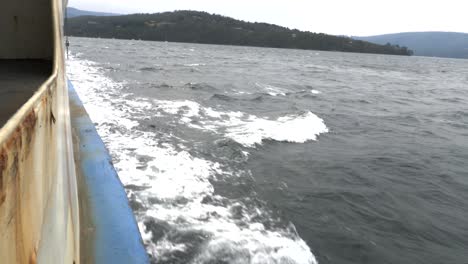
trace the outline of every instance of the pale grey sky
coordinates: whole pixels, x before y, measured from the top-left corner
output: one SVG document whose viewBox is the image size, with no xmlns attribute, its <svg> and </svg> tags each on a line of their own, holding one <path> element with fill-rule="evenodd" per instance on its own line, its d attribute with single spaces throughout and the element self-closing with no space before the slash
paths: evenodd
<svg viewBox="0 0 468 264">
<path fill-rule="evenodd" d="M 266 22 L 313 32 L 321 32 L 330 34 L 362 36 L 411 31 L 445 31 L 468 32 L 468 0 L 315 0 L 216 0 L 80 0 L 69 0 L 69 6 L 91 11 L 115 12 L 120 13 L 151 13 L 178 10 L 197 10 L 220 14 L 248 21 Z"/>
</svg>

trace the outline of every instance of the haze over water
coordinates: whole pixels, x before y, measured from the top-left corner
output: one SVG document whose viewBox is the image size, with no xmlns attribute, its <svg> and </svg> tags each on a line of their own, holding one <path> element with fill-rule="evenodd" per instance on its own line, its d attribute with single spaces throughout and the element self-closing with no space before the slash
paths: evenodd
<svg viewBox="0 0 468 264">
<path fill-rule="evenodd" d="M 467 262 L 468 231 L 468 61 L 444 59 L 208 45 L 72 38 L 72 56 L 68 63 L 68 74 L 110 152 L 133 207 L 148 251 L 154 263 L 321 263 L 462 263 Z"/>
</svg>

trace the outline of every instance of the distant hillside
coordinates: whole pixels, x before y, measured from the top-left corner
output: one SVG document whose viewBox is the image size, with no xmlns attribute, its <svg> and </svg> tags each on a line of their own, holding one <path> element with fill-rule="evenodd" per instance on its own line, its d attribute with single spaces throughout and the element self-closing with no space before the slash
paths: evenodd
<svg viewBox="0 0 468 264">
<path fill-rule="evenodd" d="M 411 51 L 404 47 L 384 46 L 349 38 L 301 31 L 264 23 L 253 23 L 236 20 L 231 18 L 204 12 L 188 11 L 178 11 L 152 14 L 139 14 L 105 17 L 80 16 L 68 20 L 68 31 L 71 36 L 132 39 L 213 44 L 220 44 L 267 47 L 305 49 L 387 54 L 404 55 L 411 55 Z"/>
<path fill-rule="evenodd" d="M 97 12 L 80 10 L 72 7 L 68 7 L 67 10 L 68 16 L 69 18 L 81 16 L 115 16 L 120 14 L 109 13 Z"/>
<path fill-rule="evenodd" d="M 389 43 L 402 46 L 403 45 L 412 49 L 415 55 L 422 56 L 447 57 L 452 58 L 468 58 L 468 34 L 464 33 L 444 32 L 409 32 L 407 33 L 402 33 L 382 35 L 366 37 L 353 37 L 356 39 L 368 41 L 379 44 L 384 44 Z"/>
</svg>

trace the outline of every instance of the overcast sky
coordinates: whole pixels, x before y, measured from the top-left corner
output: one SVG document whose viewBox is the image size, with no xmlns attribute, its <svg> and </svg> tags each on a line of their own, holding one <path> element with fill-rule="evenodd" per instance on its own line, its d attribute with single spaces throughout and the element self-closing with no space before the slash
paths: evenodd
<svg viewBox="0 0 468 264">
<path fill-rule="evenodd" d="M 91 11 L 115 12 L 120 13 L 149 13 L 178 10 L 197 10 L 220 14 L 243 20 L 255 22 L 265 22 L 308 31 L 340 35 L 362 36 L 411 31 L 443 31 L 468 32 L 468 0 L 234 0 L 83 0 L 69 0 L 69 6 Z"/>
</svg>

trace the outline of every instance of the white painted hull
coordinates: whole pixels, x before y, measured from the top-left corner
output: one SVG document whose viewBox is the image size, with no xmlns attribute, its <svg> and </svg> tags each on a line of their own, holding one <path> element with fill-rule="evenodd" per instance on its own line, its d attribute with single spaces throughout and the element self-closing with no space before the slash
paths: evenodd
<svg viewBox="0 0 468 264">
<path fill-rule="evenodd" d="M 2 4 L 4 12 L 0 11 L 2 26 L 0 33 L 10 32 L 9 39 L 1 39 L 0 59 L 51 59 L 53 63 L 51 76 L 37 90 L 27 102 L 20 107 L 17 111 L 3 126 L 0 131 L 0 254 L 2 263 L 80 263 L 79 234 L 80 230 L 78 198 L 70 116 L 68 93 L 65 76 L 62 23 L 63 19 L 63 1 L 55 0 L 12 0 Z M 35 37 L 39 26 L 46 26 L 51 22 L 51 36 Z M 51 7 L 51 13 L 41 15 L 40 8 L 45 5 Z M 28 16 L 28 11 L 39 15 Z"/>
</svg>

